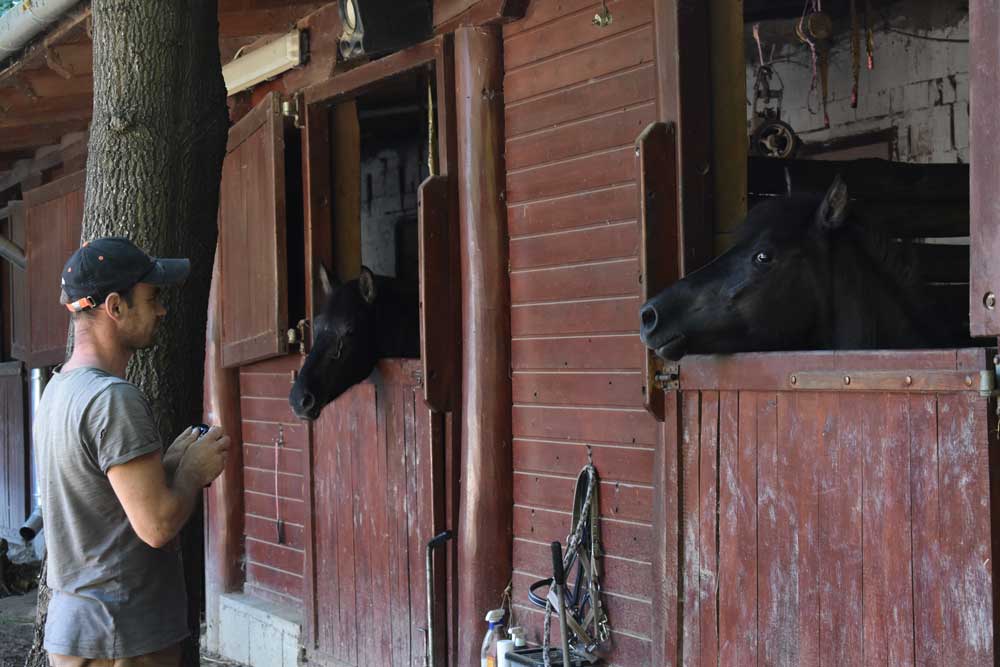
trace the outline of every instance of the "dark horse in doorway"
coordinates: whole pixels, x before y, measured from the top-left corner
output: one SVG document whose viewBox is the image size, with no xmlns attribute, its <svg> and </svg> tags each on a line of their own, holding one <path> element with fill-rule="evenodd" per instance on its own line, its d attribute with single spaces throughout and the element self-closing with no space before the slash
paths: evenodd
<svg viewBox="0 0 1000 667">
<path fill-rule="evenodd" d="M 316 419 L 323 408 L 350 388 L 370 375 L 379 359 L 392 357 L 419 358 L 419 300 L 416 286 L 388 277 L 376 275 L 363 266 L 359 278 L 340 285 L 333 284 L 325 269 L 321 269 L 321 280 L 326 300 L 321 313 L 312 321 L 313 343 L 289 395 L 289 402 L 297 417 L 308 420 Z"/>
<path fill-rule="evenodd" d="M 882 349 L 936 347 L 966 343 L 970 340 L 929 304 L 915 279 L 917 267 L 906 247 L 889 241 L 873 221 L 865 221 L 851 208 L 846 184 L 838 176 L 824 196 L 796 194 L 765 201 L 752 209 L 743 224 L 733 247 L 709 264 L 672 285 L 640 307 L 640 332 L 643 343 L 664 359 L 676 360 L 688 353 L 732 353 L 750 351 L 825 349 Z"/>
</svg>

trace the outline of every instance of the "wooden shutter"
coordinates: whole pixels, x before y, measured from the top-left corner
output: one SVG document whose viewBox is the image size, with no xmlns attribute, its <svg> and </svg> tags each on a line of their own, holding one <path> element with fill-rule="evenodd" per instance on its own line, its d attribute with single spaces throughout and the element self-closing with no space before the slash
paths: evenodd
<svg viewBox="0 0 1000 667">
<path fill-rule="evenodd" d="M 642 240 L 640 259 L 641 282 L 643 303 L 680 278 L 681 260 L 678 218 L 678 184 L 676 162 L 676 132 L 673 124 L 657 122 L 647 127 L 636 141 L 637 171 L 639 175 L 640 217 Z M 656 376 L 664 371 L 664 363 L 651 351 L 644 348 L 644 400 L 646 409 L 661 422 L 664 418 L 663 408 L 664 402 L 663 389 Z"/>
<path fill-rule="evenodd" d="M 222 177 L 219 217 L 219 245 L 221 278 L 222 338 L 222 366 L 231 367 L 287 353 L 287 308 L 285 174 L 283 123 L 278 95 L 271 93 L 258 106 L 231 128 Z"/>
<path fill-rule="evenodd" d="M 9 337 L 10 357 L 24 361 L 27 357 L 29 332 L 27 318 L 27 278 L 26 269 L 22 269 L 8 262 L 4 262 L 4 273 L 5 279 L 4 292 L 9 329 L 3 333 Z M 0 221 L 7 236 L 11 241 L 22 249 L 26 249 L 26 224 L 23 202 L 18 200 L 8 202 L 7 206 L 0 212 Z"/>
<path fill-rule="evenodd" d="M 1000 264 L 996 261 L 1000 251 L 1000 211 L 995 204 L 997 186 L 1000 181 L 1000 160 L 997 156 L 1000 145 L 1000 116 L 996 112 L 996 101 L 1000 96 L 1000 50 L 997 45 L 1000 26 L 1000 5 L 984 0 L 973 0 L 970 4 L 970 40 L 969 61 L 976 64 L 970 70 L 970 225 L 970 288 L 969 292 L 970 326 L 972 336 L 995 336 L 1000 334 Z"/>
<path fill-rule="evenodd" d="M 452 270 L 455 242 L 454 235 L 450 233 L 451 191 L 447 176 L 430 176 L 421 185 L 418 192 L 418 236 L 419 242 L 421 359 L 423 364 L 425 401 L 437 412 L 451 411 L 457 358 L 455 341 L 461 336 L 457 326 L 456 303 L 451 297 Z"/>
<path fill-rule="evenodd" d="M 27 517 L 29 506 L 30 478 L 26 448 L 26 405 L 22 366 L 19 362 L 0 363 L 0 536 L 14 534 Z"/>
<path fill-rule="evenodd" d="M 32 368 L 56 365 L 64 361 L 70 317 L 69 312 L 60 302 L 62 268 L 72 253 L 79 247 L 82 229 L 85 177 L 84 170 L 26 192 L 24 198 L 26 229 L 25 241 L 27 293 L 25 328 L 27 332 L 23 356 L 19 358 Z"/>
</svg>

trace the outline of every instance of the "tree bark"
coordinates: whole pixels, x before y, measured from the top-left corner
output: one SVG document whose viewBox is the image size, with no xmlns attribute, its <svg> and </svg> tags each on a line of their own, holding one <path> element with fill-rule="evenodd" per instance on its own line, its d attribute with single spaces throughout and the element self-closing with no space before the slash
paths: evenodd
<svg viewBox="0 0 1000 667">
<path fill-rule="evenodd" d="M 139 385 L 151 403 L 161 435 L 168 444 L 184 426 L 201 422 L 206 315 L 216 239 L 219 190 L 228 126 L 225 88 L 221 73 L 216 0 L 93 0 L 94 108 L 88 154 L 83 240 L 106 236 L 125 236 L 152 255 L 191 258 L 193 272 L 184 287 L 165 290 L 164 302 L 168 310 L 155 347 L 138 353 L 128 368 L 129 379 Z M 198 638 L 203 591 L 204 564 L 201 512 L 197 510 L 182 536 L 189 601 L 189 622 L 193 635 L 185 649 L 184 665 L 198 665 Z M 30 655 L 27 667 L 47 667 L 46 656 L 39 648 Z M 44 618 L 44 609 L 39 604 L 39 618 Z M 36 644 L 42 635 L 36 628 Z"/>
</svg>

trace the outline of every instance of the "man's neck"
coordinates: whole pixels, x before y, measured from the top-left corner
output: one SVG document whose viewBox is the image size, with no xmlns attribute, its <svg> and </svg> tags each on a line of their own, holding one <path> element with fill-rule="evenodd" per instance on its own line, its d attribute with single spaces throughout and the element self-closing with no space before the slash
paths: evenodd
<svg viewBox="0 0 1000 667">
<path fill-rule="evenodd" d="M 85 367 L 97 368 L 117 377 L 125 378 L 127 365 L 133 355 L 134 351 L 87 334 L 77 330 L 74 336 L 74 349 L 69 359 L 62 367 L 63 372 Z"/>
</svg>

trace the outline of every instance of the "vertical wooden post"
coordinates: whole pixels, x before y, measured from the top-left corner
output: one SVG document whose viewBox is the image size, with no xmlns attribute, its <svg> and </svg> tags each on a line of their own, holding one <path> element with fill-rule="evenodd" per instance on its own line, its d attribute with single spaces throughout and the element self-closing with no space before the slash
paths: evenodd
<svg viewBox="0 0 1000 667">
<path fill-rule="evenodd" d="M 497 607 L 512 570 L 512 482 L 509 277 L 507 271 L 506 211 L 503 196 L 505 186 L 501 40 L 496 26 L 457 29 L 455 39 L 458 170 L 462 322 L 462 439 L 458 539 L 459 600 L 458 665 L 475 664 L 486 610 Z"/>
<path fill-rule="evenodd" d="M 677 126 L 680 236 L 682 248 L 682 276 L 690 273 L 708 262 L 713 254 L 712 173 L 713 156 L 711 79 L 704 74 L 711 59 L 708 2 L 691 2 L 687 0 L 665 0 L 654 3 L 655 40 L 657 75 L 657 119 Z"/>
<path fill-rule="evenodd" d="M 232 440 L 225 469 L 205 492 L 205 594 L 208 649 L 219 652 L 219 607 L 221 594 L 241 590 L 244 582 L 242 567 L 244 520 L 241 416 L 238 368 L 226 369 L 221 366 L 221 310 L 219 300 L 220 278 L 219 255 L 216 251 L 209 298 L 206 338 L 203 420 L 209 425 L 221 425 Z"/>
<path fill-rule="evenodd" d="M 329 268 L 343 283 L 356 278 L 360 275 L 362 255 L 361 226 L 361 179 L 360 130 L 356 100 L 352 99 L 341 102 L 334 107 L 331 126 L 333 161 L 333 238 L 334 266 Z"/>
<path fill-rule="evenodd" d="M 712 168 L 713 175 L 715 247 L 716 254 L 728 248 L 730 235 L 745 216 L 747 207 L 747 157 L 748 150 L 746 96 L 746 71 L 743 34 L 743 1 L 710 0 L 711 55 L 710 60 L 712 79 L 712 134 L 714 141 Z"/>
</svg>

